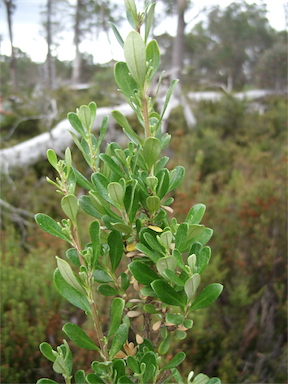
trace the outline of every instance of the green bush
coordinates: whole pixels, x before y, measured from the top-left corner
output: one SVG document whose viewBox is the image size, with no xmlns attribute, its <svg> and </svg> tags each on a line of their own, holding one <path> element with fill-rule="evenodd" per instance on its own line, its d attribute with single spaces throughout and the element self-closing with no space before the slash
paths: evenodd
<svg viewBox="0 0 288 384">
<path fill-rule="evenodd" d="M 38 250 L 32 250 L 27 253 L 23 251 L 19 237 L 12 227 L 8 227 L 1 234 L 1 356 L 1 383 L 31 383 L 43 372 L 48 365 L 39 350 L 38 345 L 44 339 L 49 340 L 53 344 L 59 342 L 61 317 L 59 311 L 61 299 L 50 278 L 55 266 L 54 258 L 48 246 L 48 242 L 44 243 L 43 238 Z"/>
<path fill-rule="evenodd" d="M 285 124 L 284 99 L 273 97 L 265 100 L 266 109 L 263 115 L 255 112 L 249 107 L 238 128 L 233 135 L 224 137 L 221 128 L 221 116 L 225 100 L 219 110 L 209 103 L 201 105 L 203 120 L 198 121 L 201 128 L 182 137 L 177 143 L 180 150 L 173 161 L 191 164 L 190 168 L 186 167 L 186 184 L 176 197 L 174 207 L 176 214 L 185 217 L 190 205 L 202 201 L 210 207 L 205 218 L 214 229 L 215 235 L 211 240 L 211 246 L 214 252 L 209 271 L 205 276 L 209 281 L 212 276 L 220 282 L 225 281 L 226 288 L 219 300 L 218 306 L 212 307 L 195 319 L 194 336 L 186 340 L 190 348 L 190 354 L 186 357 L 195 364 L 195 371 L 200 372 L 205 365 L 207 374 L 220 376 L 224 383 L 260 382 L 271 383 L 281 383 L 286 381 L 287 353 L 287 341 L 285 325 L 287 321 L 287 269 L 286 264 L 287 246 L 286 213 L 287 191 L 286 187 L 287 171 L 287 151 L 285 145 Z M 212 129 L 207 120 L 219 120 L 219 124 Z M 197 163 L 197 154 L 200 147 L 203 151 L 201 161 Z M 233 108 L 230 112 L 233 121 Z M 199 172 L 198 180 L 194 176 Z M 238 142 L 241 135 L 242 143 Z"/>
</svg>

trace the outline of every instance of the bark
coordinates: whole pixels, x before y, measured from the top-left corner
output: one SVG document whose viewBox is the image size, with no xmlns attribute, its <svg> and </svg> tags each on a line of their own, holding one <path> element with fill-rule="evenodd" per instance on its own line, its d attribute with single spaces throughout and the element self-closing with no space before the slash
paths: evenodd
<svg viewBox="0 0 288 384">
<path fill-rule="evenodd" d="M 66 118 L 59 123 L 52 131 L 44 133 L 24 142 L 9 148 L 0 150 L 0 173 L 6 174 L 8 182 L 13 183 L 9 176 L 9 172 L 17 168 L 24 168 L 33 165 L 39 161 L 45 159 L 47 150 L 51 147 L 59 155 L 63 154 L 66 148 L 72 144 L 73 140 L 68 130 L 73 130 Z M 133 111 L 126 103 L 119 106 L 111 108 L 98 108 L 97 113 L 96 120 L 93 126 L 92 130 L 99 130 L 103 119 L 106 115 L 110 115 L 108 129 L 105 139 L 105 143 L 115 141 L 120 145 L 126 143 L 127 139 L 120 129 L 115 130 L 115 123 L 111 115 L 111 111 L 115 109 L 119 110 L 124 116 L 133 116 Z M 252 100 L 261 98 L 271 94 L 283 94 L 283 92 L 276 93 L 274 90 L 253 90 L 244 93 L 242 92 L 234 95 L 236 98 Z M 189 99 L 195 102 L 202 100 L 218 101 L 223 95 L 223 93 L 217 92 L 192 92 L 188 94 Z M 172 95 L 163 119 L 162 126 L 162 131 L 164 133 L 170 112 L 180 104 L 181 99 L 177 98 Z M 163 108 L 166 91 L 159 99 L 159 106 Z"/>
<path fill-rule="evenodd" d="M 37 162 L 46 158 L 46 153 L 49 148 L 53 149 L 59 156 L 62 156 L 65 149 L 73 143 L 73 140 L 69 130 L 74 131 L 67 119 L 66 119 L 57 124 L 57 126 L 49 132 L 44 133 L 26 141 L 9 148 L 0 150 L 0 173 L 9 175 L 12 170 L 18 168 L 23 168 L 34 165 Z M 104 117 L 108 115 L 109 119 L 108 131 L 105 137 L 105 142 L 117 141 L 121 145 L 128 141 L 123 132 L 115 128 L 115 123 L 111 115 L 111 111 L 116 108 L 98 108 L 97 111 L 97 117 L 91 130 L 99 130 Z M 130 116 L 134 113 L 128 104 L 123 104 L 116 107 L 124 116 Z"/>
<path fill-rule="evenodd" d="M 186 0 L 178 0 L 177 3 L 178 14 L 177 27 L 177 33 L 173 43 L 172 64 L 172 74 L 173 78 L 178 78 L 181 84 L 181 74 L 183 67 L 184 40 L 185 36 L 184 33 L 186 25 L 184 18 L 184 15 L 188 5 Z"/>
<path fill-rule="evenodd" d="M 79 50 L 80 38 L 80 13 L 82 4 L 81 0 L 77 0 L 76 12 L 75 19 L 74 34 L 75 54 L 75 58 L 73 63 L 72 80 L 72 84 L 76 85 L 77 84 L 79 83 L 80 79 L 81 59 L 82 59 L 81 54 Z"/>
<path fill-rule="evenodd" d="M 112 58 L 113 56 L 112 47 L 111 42 L 109 36 L 109 30 L 107 26 L 105 15 L 105 3 L 101 0 L 100 1 L 100 7 L 102 23 L 102 27 L 104 32 L 105 32 L 110 49 L 111 55 Z"/>
<path fill-rule="evenodd" d="M 51 90 L 55 88 L 55 74 L 53 64 L 53 59 L 51 50 L 52 40 L 52 27 L 51 23 L 52 23 L 51 19 L 52 9 L 52 0 L 47 0 L 47 23 L 46 27 L 47 37 L 47 56 L 46 60 L 47 68 L 47 86 L 49 90 Z"/>
<path fill-rule="evenodd" d="M 13 1 L 11 0 L 4 0 L 4 3 L 6 7 L 7 15 L 9 34 L 11 48 L 10 67 L 10 72 L 13 89 L 14 91 L 18 91 L 18 83 L 17 70 L 15 54 L 15 49 L 13 45 L 12 23 L 12 13 Z"/>
</svg>

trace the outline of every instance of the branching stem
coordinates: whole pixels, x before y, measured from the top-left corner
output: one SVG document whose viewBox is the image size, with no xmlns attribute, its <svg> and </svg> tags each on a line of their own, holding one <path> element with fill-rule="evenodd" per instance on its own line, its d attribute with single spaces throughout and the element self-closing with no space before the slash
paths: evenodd
<svg viewBox="0 0 288 384">
<path fill-rule="evenodd" d="M 144 123 L 145 128 L 145 132 L 146 140 L 149 136 L 150 138 L 149 120 L 148 103 L 145 89 L 144 91 L 144 94 L 142 98 L 142 111 Z"/>
</svg>

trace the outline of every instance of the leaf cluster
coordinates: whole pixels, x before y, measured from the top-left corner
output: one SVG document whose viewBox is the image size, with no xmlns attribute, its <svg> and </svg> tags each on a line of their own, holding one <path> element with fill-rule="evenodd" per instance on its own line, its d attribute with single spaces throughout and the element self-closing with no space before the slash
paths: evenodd
<svg viewBox="0 0 288 384">
<path fill-rule="evenodd" d="M 161 153 L 171 139 L 167 133 L 162 134 L 161 123 L 177 80 L 173 80 L 167 93 L 162 114 L 156 113 L 153 108 L 154 102 L 148 95 L 150 84 L 159 68 L 160 54 L 156 40 L 147 41 L 153 20 L 155 4 L 146 3 L 143 13 L 138 13 L 134 0 L 125 1 L 128 20 L 134 29 L 124 41 L 115 26 L 111 26 L 117 39 L 123 48 L 126 62 L 116 63 L 114 74 L 121 93 L 134 111 L 143 129 L 143 135 L 136 133 L 122 114 L 115 109 L 112 115 L 129 139 L 128 147 L 124 150 L 115 142 L 107 144 L 105 152 L 101 153 L 101 144 L 107 131 L 108 117 L 103 119 L 98 139 L 90 132 L 97 114 L 97 106 L 93 101 L 88 105 L 82 105 L 76 112 L 68 114 L 68 119 L 73 129 L 72 138 L 92 171 L 90 180 L 80 173 L 74 165 L 70 149 L 65 150 L 65 158 L 59 161 L 53 149 L 47 152 L 48 160 L 59 176 L 56 181 L 48 180 L 62 196 L 61 206 L 66 218 L 57 223 L 53 218 L 39 212 L 35 217 L 37 224 L 45 231 L 67 242 L 72 246 L 66 253 L 67 261 L 56 256 L 57 268 L 54 274 L 54 282 L 61 295 L 93 319 L 96 335 L 95 342 L 76 324 L 66 323 L 62 331 L 79 347 L 100 352 L 100 360 L 92 363 L 93 372 L 87 375 L 81 370 L 75 374 L 76 383 L 98 383 L 113 382 L 120 383 L 183 382 L 176 367 L 185 359 L 185 352 L 178 352 L 168 364 L 161 366 L 161 356 L 168 352 L 173 334 L 180 340 L 184 339 L 194 322 L 190 318 L 194 311 L 209 306 L 218 298 L 223 288 L 221 284 L 211 283 L 196 296 L 201 277 L 210 260 L 211 250 L 206 245 L 214 232 L 201 223 L 205 210 L 204 204 L 196 204 L 189 211 L 184 222 L 178 223 L 173 215 L 171 192 L 177 188 L 183 179 L 185 171 L 181 165 L 169 170 L 166 166 L 169 159 Z M 46 342 L 40 345 L 41 352 L 53 363 L 53 370 L 63 375 L 67 384 L 71 382 L 72 360 L 68 343 L 64 339 L 64 344 L 55 350 Z M 93 287 L 97 283 L 97 294 L 113 297 L 108 333 L 104 337 L 96 306 Z M 94 219 L 89 227 L 90 242 L 83 247 L 80 242 L 77 217 L 80 209 Z M 197 376 L 192 383 L 219 383 L 219 379 L 202 378 Z M 130 327 L 134 331 L 137 345 L 127 340 Z M 123 259 L 129 260 L 126 272 L 120 271 L 120 264 Z M 79 198 L 75 193 L 77 184 L 86 192 Z M 142 319 L 144 329 L 137 329 L 135 318 Z M 145 19 L 145 38 L 140 35 L 140 28 Z M 79 268 L 79 273 L 75 273 L 69 262 Z M 40 379 L 38 383 L 52 383 L 47 379 Z M 167 376 L 163 382 L 162 375 Z"/>
</svg>

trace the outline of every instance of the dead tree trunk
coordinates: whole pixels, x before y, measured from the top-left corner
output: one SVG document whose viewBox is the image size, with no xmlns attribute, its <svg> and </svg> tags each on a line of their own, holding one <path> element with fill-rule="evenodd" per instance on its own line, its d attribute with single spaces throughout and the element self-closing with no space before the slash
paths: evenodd
<svg viewBox="0 0 288 384">
<path fill-rule="evenodd" d="M 47 42 L 47 56 L 46 60 L 47 68 L 47 86 L 49 90 L 52 90 L 55 86 L 55 74 L 53 66 L 53 59 L 51 50 L 52 40 L 52 23 L 51 19 L 52 11 L 52 0 L 47 0 L 47 20 L 46 24 Z"/>
<path fill-rule="evenodd" d="M 185 35 L 184 35 L 186 24 L 184 19 L 184 15 L 188 5 L 186 0 L 177 0 L 177 33 L 173 43 L 172 64 L 172 74 L 173 78 L 178 78 L 181 84 L 181 74 L 183 67 L 184 42 Z"/>
<path fill-rule="evenodd" d="M 18 83 L 17 70 L 15 54 L 15 49 L 13 45 L 12 23 L 12 12 L 15 5 L 12 0 L 4 0 L 4 3 L 6 7 L 7 15 L 8 27 L 9 31 L 9 35 L 11 47 L 10 68 L 10 72 L 13 89 L 14 91 L 18 91 Z"/>
<path fill-rule="evenodd" d="M 75 19 L 74 32 L 75 55 L 74 61 L 73 62 L 72 79 L 72 84 L 74 85 L 78 84 L 80 79 L 81 61 L 81 54 L 79 50 L 80 38 L 80 14 L 81 10 L 82 2 L 81 0 L 77 0 L 76 11 Z"/>
</svg>

